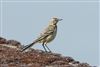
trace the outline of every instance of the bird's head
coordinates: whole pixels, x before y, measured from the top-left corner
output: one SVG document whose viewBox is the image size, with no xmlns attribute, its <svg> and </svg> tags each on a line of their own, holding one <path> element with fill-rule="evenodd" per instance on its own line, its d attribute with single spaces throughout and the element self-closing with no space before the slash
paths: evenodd
<svg viewBox="0 0 100 67">
<path fill-rule="evenodd" d="M 50 25 L 56 25 L 59 21 L 63 20 L 56 17 L 53 17 L 50 22 Z"/>
</svg>

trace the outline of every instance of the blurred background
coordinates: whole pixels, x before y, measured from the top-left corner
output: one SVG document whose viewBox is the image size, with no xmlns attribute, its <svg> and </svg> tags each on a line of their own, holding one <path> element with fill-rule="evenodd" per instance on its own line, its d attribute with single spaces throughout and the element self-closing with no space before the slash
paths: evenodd
<svg viewBox="0 0 100 67">
<path fill-rule="evenodd" d="M 1 17 L 2 21 L 0 22 L 1 24 L 2 29 L 1 30 L 1 36 L 8 39 L 12 39 L 17 40 L 23 44 L 26 45 L 30 43 L 36 39 L 41 32 L 47 25 L 49 21 L 52 17 L 56 17 L 64 19 L 62 21 L 58 23 L 58 31 L 57 36 L 54 41 L 48 44 L 48 47 L 54 52 L 59 53 L 65 56 L 70 56 L 74 58 L 74 59 L 82 62 L 86 62 L 94 66 L 95 65 L 99 65 L 99 48 L 98 31 L 99 25 L 98 27 L 99 17 L 99 5 L 98 1 L 86 0 L 86 1 L 79 0 L 75 1 L 76 0 L 67 1 L 63 0 L 60 2 L 55 0 L 54 2 L 52 1 L 49 2 L 45 1 L 36 1 L 28 0 L 30 1 L 24 0 L 6 0 L 2 0 L 1 7 L 0 6 L 2 12 L 0 12 L 1 13 L 2 13 L 0 17 Z M 41 44 L 36 44 L 36 45 L 32 47 L 35 49 L 39 49 L 43 50 Z"/>
</svg>

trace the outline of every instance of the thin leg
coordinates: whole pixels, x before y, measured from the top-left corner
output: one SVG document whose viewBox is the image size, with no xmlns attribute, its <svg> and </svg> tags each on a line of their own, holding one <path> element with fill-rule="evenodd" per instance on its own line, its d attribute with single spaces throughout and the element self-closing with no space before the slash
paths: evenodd
<svg viewBox="0 0 100 67">
<path fill-rule="evenodd" d="M 45 47 L 45 44 L 43 43 L 42 45 L 45 51 L 46 53 L 47 51 Z"/>
<path fill-rule="evenodd" d="M 45 44 L 46 47 L 49 51 L 50 53 L 51 51 L 47 45 Z"/>
</svg>

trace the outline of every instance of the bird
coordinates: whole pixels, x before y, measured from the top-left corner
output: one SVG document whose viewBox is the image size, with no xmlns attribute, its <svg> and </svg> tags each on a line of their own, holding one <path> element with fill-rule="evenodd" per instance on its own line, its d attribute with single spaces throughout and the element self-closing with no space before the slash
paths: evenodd
<svg viewBox="0 0 100 67">
<path fill-rule="evenodd" d="M 38 39 L 36 39 L 31 43 L 23 47 L 21 51 L 23 52 L 24 51 L 31 47 L 35 44 L 38 43 L 42 43 L 42 45 L 46 53 L 47 52 L 51 52 L 51 51 L 47 45 L 49 43 L 55 39 L 57 32 L 57 23 L 63 19 L 61 19 L 56 17 L 52 17 L 54 18 L 50 18 L 52 19 L 50 20 L 48 25 L 43 31 L 40 35 L 40 36 L 36 38 Z M 48 48 L 48 51 L 47 50 Z"/>
</svg>

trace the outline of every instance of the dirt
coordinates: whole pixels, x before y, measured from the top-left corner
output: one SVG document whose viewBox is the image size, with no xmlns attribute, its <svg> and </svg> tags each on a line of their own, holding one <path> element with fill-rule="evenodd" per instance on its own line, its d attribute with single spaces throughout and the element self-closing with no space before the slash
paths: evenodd
<svg viewBox="0 0 100 67">
<path fill-rule="evenodd" d="M 4 38 L 0 37 L 0 67 L 93 67 L 91 66 L 87 63 L 82 63 L 73 59 L 72 57 L 66 56 L 62 56 L 61 54 L 55 53 L 48 53 L 41 50 L 32 49 L 24 52 L 21 52 L 20 50 L 23 45 L 21 45 L 21 43 L 15 40 L 8 40 Z M 10 46 L 14 46 L 17 48 L 14 48 L 3 46 L 4 45 Z"/>
</svg>

